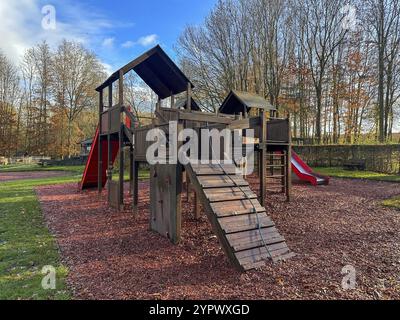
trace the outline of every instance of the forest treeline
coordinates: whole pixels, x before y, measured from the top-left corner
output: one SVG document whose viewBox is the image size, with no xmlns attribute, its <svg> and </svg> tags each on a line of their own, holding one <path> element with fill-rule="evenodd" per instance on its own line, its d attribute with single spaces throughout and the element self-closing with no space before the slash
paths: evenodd
<svg viewBox="0 0 400 320">
<path fill-rule="evenodd" d="M 399 130 L 400 62 L 400 5 L 398 0 L 219 0 L 201 25 L 187 26 L 179 39 L 176 50 L 184 71 L 195 84 L 195 94 L 204 107 L 214 112 L 230 89 L 253 92 L 264 96 L 284 114 L 290 113 L 293 127 L 293 136 L 317 143 L 340 143 L 387 142 L 393 140 L 393 130 Z"/>
<path fill-rule="evenodd" d="M 262 95 L 277 107 L 281 115 L 291 115 L 292 136 L 316 143 L 348 143 L 397 142 L 394 132 L 400 130 L 400 3 L 395 0 L 219 0 L 202 24 L 186 27 L 177 41 L 176 50 L 180 66 L 195 85 L 194 95 L 204 110 L 215 111 L 231 89 L 253 92 Z M 95 54 L 79 43 L 65 40 L 52 50 L 45 41 L 27 50 L 16 66 L 0 52 L 0 156 L 11 156 L 23 154 L 59 157 L 73 155 L 79 152 L 79 141 L 93 135 L 96 126 L 98 98 L 94 88 L 106 78 L 104 67 Z M 151 111 L 155 97 L 134 75 L 128 74 L 126 78 L 125 101 L 136 115 Z"/>
<path fill-rule="evenodd" d="M 65 40 L 53 51 L 45 41 L 27 50 L 18 65 L 14 65 L 5 55 L 0 52 L 0 155 L 5 156 L 26 155 L 62 157 L 76 154 L 79 150 L 79 141 L 92 135 L 97 122 L 98 98 L 95 91 L 96 87 L 106 76 L 103 66 L 95 55 L 78 43 Z"/>
</svg>

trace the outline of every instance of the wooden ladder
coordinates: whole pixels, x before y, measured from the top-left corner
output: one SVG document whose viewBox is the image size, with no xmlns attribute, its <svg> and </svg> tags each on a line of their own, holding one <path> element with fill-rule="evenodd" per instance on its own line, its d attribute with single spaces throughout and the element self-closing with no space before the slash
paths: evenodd
<svg viewBox="0 0 400 320">
<path fill-rule="evenodd" d="M 237 169 L 234 165 L 220 164 L 198 164 L 194 165 L 188 164 L 185 168 L 218 238 L 225 252 L 233 264 L 240 270 L 247 270 L 263 266 L 267 260 L 275 261 L 288 259 L 294 255 L 288 247 L 283 236 L 278 231 L 273 222 L 257 199 L 257 195 L 251 190 L 248 183 L 241 175 L 237 175 Z"/>
</svg>

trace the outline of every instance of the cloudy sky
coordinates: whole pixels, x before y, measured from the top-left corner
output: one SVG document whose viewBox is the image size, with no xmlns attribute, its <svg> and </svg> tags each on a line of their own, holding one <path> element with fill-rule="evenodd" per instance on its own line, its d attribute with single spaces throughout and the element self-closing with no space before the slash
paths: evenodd
<svg viewBox="0 0 400 320">
<path fill-rule="evenodd" d="M 80 41 L 97 54 L 109 71 L 119 68 L 133 58 L 156 44 L 160 44 L 169 54 L 174 55 L 173 46 L 186 24 L 199 24 L 217 0 L 107 0 L 86 0 L 82 1 L 64 0 L 43 1 L 39 0 L 0 0 L 0 48 L 11 60 L 18 62 L 26 49 L 45 39 L 54 48 L 63 38 Z M 48 5 L 55 7 L 55 30 L 49 22 L 52 15 Z"/>
</svg>

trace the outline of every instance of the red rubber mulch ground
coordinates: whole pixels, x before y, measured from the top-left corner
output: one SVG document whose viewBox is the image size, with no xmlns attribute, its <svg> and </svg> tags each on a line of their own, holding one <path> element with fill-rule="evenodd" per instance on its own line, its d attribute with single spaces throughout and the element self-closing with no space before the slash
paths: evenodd
<svg viewBox="0 0 400 320">
<path fill-rule="evenodd" d="M 286 204 L 281 196 L 269 196 L 269 210 L 279 230 L 297 256 L 284 263 L 269 264 L 261 269 L 241 274 L 232 268 L 219 245 L 205 216 L 199 221 L 193 220 L 192 207 L 184 199 L 182 240 L 179 245 L 173 245 L 165 238 L 149 230 L 149 190 L 147 182 L 141 182 L 139 215 L 134 218 L 128 202 L 123 213 L 107 208 L 105 191 L 100 197 L 96 191 L 78 192 L 76 184 L 39 187 L 37 191 L 48 226 L 57 239 L 62 258 L 69 268 L 68 283 L 77 299 L 316 299 L 400 299 L 400 211 L 379 206 L 380 200 L 400 193 L 399 185 L 381 182 L 331 179 L 331 185 L 314 187 L 305 185 L 294 186 L 292 201 Z M 356 288 L 352 290 L 342 290 L 342 267 L 351 264 L 356 270 Z"/>
</svg>

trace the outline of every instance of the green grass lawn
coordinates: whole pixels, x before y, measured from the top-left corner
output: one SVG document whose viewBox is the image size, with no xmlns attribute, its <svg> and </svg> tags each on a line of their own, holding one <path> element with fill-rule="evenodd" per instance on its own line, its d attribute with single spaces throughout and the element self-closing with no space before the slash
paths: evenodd
<svg viewBox="0 0 400 320">
<path fill-rule="evenodd" d="M 390 174 L 379 173 L 370 171 L 355 171 L 345 170 L 339 167 L 317 167 L 313 168 L 316 172 L 332 177 L 346 178 L 359 179 L 365 179 L 379 181 L 400 182 L 400 175 Z"/>
<path fill-rule="evenodd" d="M 76 173 L 82 173 L 84 169 L 84 166 L 47 166 L 43 167 L 36 164 L 14 164 L 12 165 L 0 166 L 0 172 L 17 172 L 38 171 L 66 171 Z"/>
<path fill-rule="evenodd" d="M 382 201 L 382 204 L 385 206 L 395 208 L 399 210 L 400 210 L 400 196 L 398 196 L 393 198 L 392 198 Z"/>
<path fill-rule="evenodd" d="M 345 170 L 339 167 L 318 167 L 313 169 L 319 173 L 332 177 L 345 178 L 359 179 L 363 179 L 379 181 L 383 181 L 400 183 L 400 175 L 388 174 L 379 173 L 370 171 L 355 171 Z M 390 207 L 400 209 L 400 196 L 395 196 L 397 197 L 392 198 L 382 201 L 382 205 Z"/>
<path fill-rule="evenodd" d="M 14 165 L 0 166 L 0 172 L 17 172 L 40 171 L 64 171 L 76 174 L 82 174 L 85 166 L 50 166 L 42 167 L 36 164 L 25 165 L 23 164 L 16 164 Z M 145 179 L 149 178 L 149 170 L 145 169 L 140 169 L 138 175 L 139 173 L 139 179 Z M 127 180 L 129 179 L 129 172 L 126 170 L 124 174 L 124 179 Z M 118 169 L 114 169 L 114 176 L 113 174 L 114 180 L 118 175 Z"/>
<path fill-rule="evenodd" d="M 0 183 L 0 300 L 5 299 L 70 299 L 71 295 L 66 286 L 65 282 L 68 271 L 61 263 L 55 240 L 45 225 L 43 217 L 34 189 L 36 186 L 75 182 L 79 182 L 84 166 L 66 166 L 42 167 L 35 165 L 19 165 L 14 167 L 8 166 L 7 170 L 0 170 L 9 172 L 22 171 L 43 171 L 50 170 L 65 171 L 70 174 L 66 176 L 26 180 L 19 180 Z M 44 290 L 40 284 L 43 278 L 42 269 L 45 265 L 50 265 L 56 268 L 56 290 Z M 139 179 L 149 178 L 149 170 L 139 170 Z M 130 174 L 126 173 L 124 178 L 128 179 Z"/>
<path fill-rule="evenodd" d="M 68 271 L 66 267 L 61 264 L 55 240 L 45 225 L 38 201 L 34 191 L 35 186 L 72 182 L 77 182 L 80 176 L 75 174 L 67 176 L 48 179 L 22 180 L 0 183 L 0 299 L 68 299 L 72 296 L 66 287 L 65 282 Z M 52 265 L 56 271 L 56 290 L 46 290 L 42 288 L 41 283 L 43 276 L 41 272 L 45 265 Z"/>
</svg>

